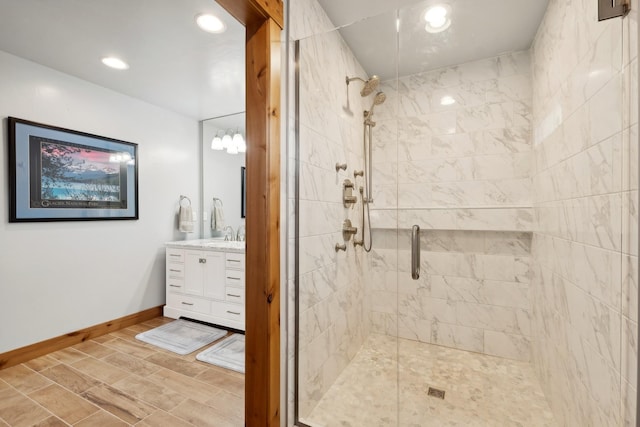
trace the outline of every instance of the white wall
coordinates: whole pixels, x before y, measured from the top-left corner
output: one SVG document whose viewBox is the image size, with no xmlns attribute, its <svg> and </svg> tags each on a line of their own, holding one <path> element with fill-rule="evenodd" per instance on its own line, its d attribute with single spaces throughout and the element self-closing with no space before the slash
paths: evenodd
<svg viewBox="0 0 640 427">
<path fill-rule="evenodd" d="M 198 184 L 198 122 L 0 51 L 0 115 L 3 119 L 0 156 L 3 172 L 0 176 L 0 197 L 3 201 L 0 218 L 0 353 L 21 347 L 76 330 L 164 304 L 164 242 L 186 237 L 176 231 L 176 213 L 180 194 L 189 195 L 197 204 Z M 36 223 L 8 223 L 7 116 L 15 117 L 132 142 L 139 144 L 139 221 L 104 221 Z"/>
</svg>

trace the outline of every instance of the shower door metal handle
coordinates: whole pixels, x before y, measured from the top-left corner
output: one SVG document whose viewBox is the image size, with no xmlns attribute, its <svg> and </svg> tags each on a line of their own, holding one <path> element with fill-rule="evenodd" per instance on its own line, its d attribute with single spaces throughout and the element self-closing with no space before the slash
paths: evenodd
<svg viewBox="0 0 640 427">
<path fill-rule="evenodd" d="M 412 279 L 416 280 L 419 279 L 420 273 L 420 228 L 417 224 L 412 227 L 411 244 L 412 248 L 411 261 L 411 271 Z"/>
</svg>

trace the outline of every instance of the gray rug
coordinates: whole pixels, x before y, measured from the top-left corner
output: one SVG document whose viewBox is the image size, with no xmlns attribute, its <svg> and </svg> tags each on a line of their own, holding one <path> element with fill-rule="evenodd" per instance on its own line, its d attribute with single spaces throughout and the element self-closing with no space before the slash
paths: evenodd
<svg viewBox="0 0 640 427">
<path fill-rule="evenodd" d="M 196 359 L 204 362 L 243 373 L 245 372 L 245 336 L 241 334 L 234 334 L 196 355 Z"/>
<path fill-rule="evenodd" d="M 198 323 L 180 319 L 139 334 L 135 338 L 142 341 L 181 355 L 185 355 L 195 351 L 221 338 L 226 335 L 227 331 Z"/>
</svg>

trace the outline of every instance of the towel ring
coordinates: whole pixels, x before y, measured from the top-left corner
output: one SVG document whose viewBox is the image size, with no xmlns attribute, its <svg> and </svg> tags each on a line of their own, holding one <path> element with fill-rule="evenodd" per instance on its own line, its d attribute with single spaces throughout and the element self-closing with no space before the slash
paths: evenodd
<svg viewBox="0 0 640 427">
<path fill-rule="evenodd" d="M 180 195 L 180 200 L 179 202 L 180 206 L 184 207 L 191 206 L 191 201 L 189 197 L 182 195 Z M 187 204 L 185 205 L 182 204 L 183 200 L 186 200 L 187 202 Z"/>
<path fill-rule="evenodd" d="M 220 206 L 223 207 L 223 203 L 221 199 L 214 197 L 213 196 L 213 201 L 214 207 L 219 201 Z"/>
</svg>

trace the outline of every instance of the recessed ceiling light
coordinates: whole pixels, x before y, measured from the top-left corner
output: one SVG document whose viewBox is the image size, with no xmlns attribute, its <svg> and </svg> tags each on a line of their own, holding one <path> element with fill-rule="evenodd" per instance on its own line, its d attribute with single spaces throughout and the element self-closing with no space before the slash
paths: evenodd
<svg viewBox="0 0 640 427">
<path fill-rule="evenodd" d="M 446 30 L 451 24 L 450 13 L 451 15 L 451 6 L 444 4 L 438 4 L 428 8 L 424 14 L 424 19 L 426 22 L 425 30 L 430 33 L 437 33 Z"/>
<path fill-rule="evenodd" d="M 120 70 L 125 70 L 129 68 L 128 64 L 122 60 L 116 57 L 106 57 L 102 58 L 102 63 L 108 67 Z"/>
<path fill-rule="evenodd" d="M 226 29 L 226 25 L 221 19 L 216 16 L 212 14 L 200 14 L 196 16 L 196 22 L 199 27 L 203 30 L 207 32 L 214 33 L 223 33 Z"/>
</svg>

